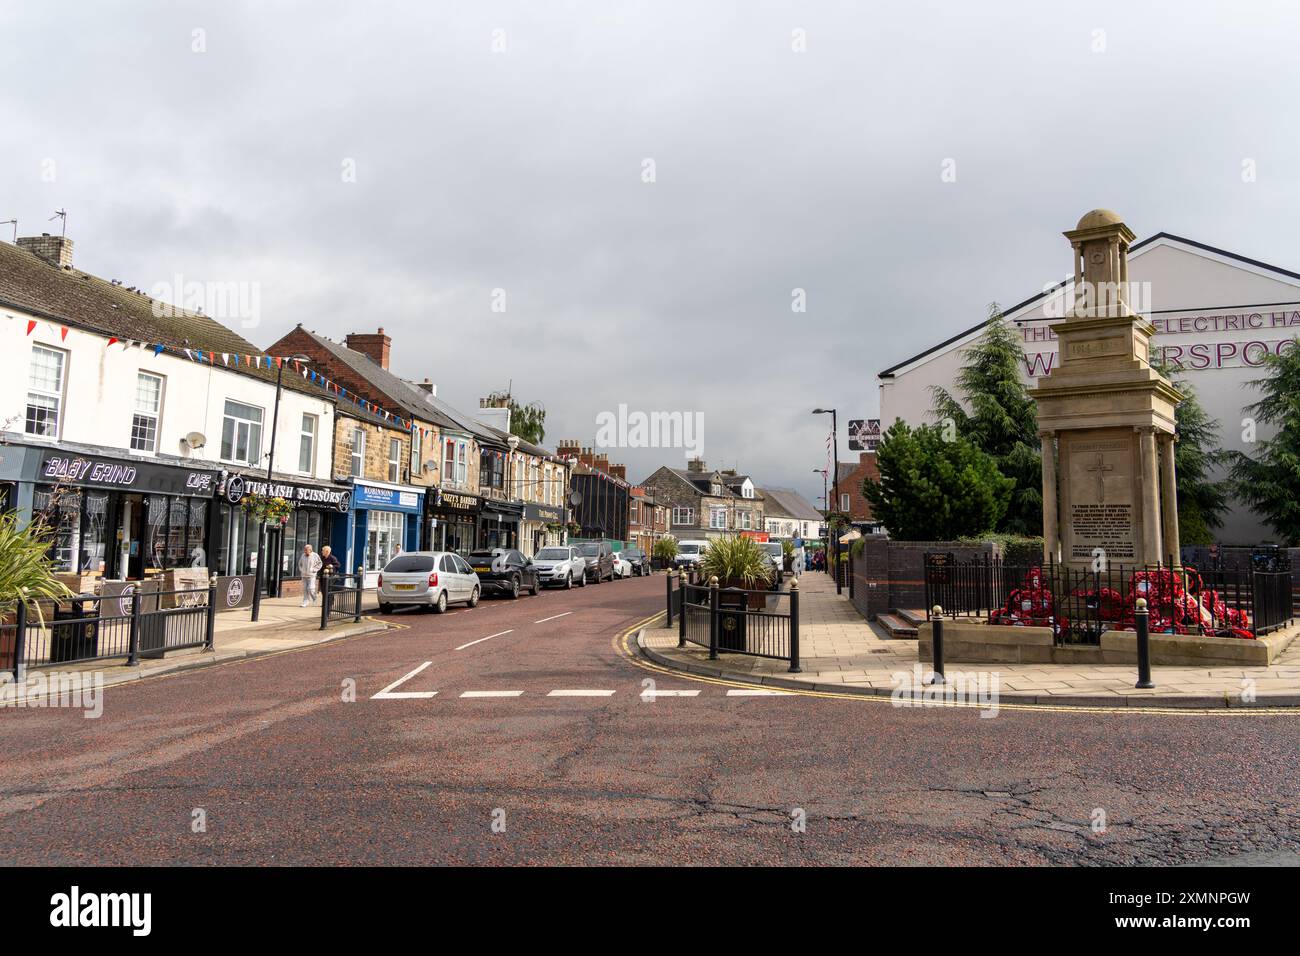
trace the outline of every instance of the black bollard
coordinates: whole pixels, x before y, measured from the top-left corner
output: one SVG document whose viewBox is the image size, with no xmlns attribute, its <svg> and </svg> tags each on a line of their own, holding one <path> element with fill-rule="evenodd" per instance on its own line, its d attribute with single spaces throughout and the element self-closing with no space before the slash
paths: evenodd
<svg viewBox="0 0 1300 956">
<path fill-rule="evenodd" d="M 1138 598 L 1135 604 L 1134 614 L 1135 620 L 1138 667 L 1138 679 L 1135 687 L 1141 689 L 1150 689 L 1155 687 L 1151 676 L 1149 634 L 1149 611 L 1147 602 L 1145 598 Z"/>
<path fill-rule="evenodd" d="M 943 632 L 944 624 L 942 607 L 936 604 L 932 609 L 931 617 L 932 635 L 932 655 L 933 673 L 930 680 L 930 684 L 945 684 L 943 652 Z"/>
</svg>

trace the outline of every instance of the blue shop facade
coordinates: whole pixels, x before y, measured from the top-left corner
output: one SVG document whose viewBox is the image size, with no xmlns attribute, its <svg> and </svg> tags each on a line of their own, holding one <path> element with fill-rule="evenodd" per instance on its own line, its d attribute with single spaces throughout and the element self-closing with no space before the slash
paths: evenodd
<svg viewBox="0 0 1300 956">
<path fill-rule="evenodd" d="M 354 479 L 349 513 L 346 521 L 336 521 L 331 546 L 349 571 L 364 568 L 366 587 L 374 587 L 379 572 L 387 562 L 401 552 L 421 550 L 421 528 L 423 523 L 425 488 L 359 479 Z"/>
</svg>

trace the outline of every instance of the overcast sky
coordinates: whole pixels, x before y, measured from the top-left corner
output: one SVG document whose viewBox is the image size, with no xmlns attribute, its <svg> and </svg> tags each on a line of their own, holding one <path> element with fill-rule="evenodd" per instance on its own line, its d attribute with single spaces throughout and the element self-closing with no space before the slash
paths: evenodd
<svg viewBox="0 0 1300 956">
<path fill-rule="evenodd" d="M 1092 207 L 1116 208 L 1140 237 L 1165 230 L 1300 270 L 1295 218 L 1300 189 L 1296 6 L 1283 3 L 989 3 L 521 2 L 190 2 L 37 3 L 0 0 L 4 80 L 0 96 L 0 219 L 19 218 L 22 235 L 53 229 L 51 211 L 66 207 L 78 267 L 149 290 L 179 273 L 189 281 L 257 283 L 261 325 L 239 331 L 264 347 L 298 322 L 333 337 L 383 326 L 394 339 L 393 370 L 437 382 L 441 396 L 463 408 L 512 381 L 515 396 L 547 407 L 547 445 L 566 437 L 593 443 L 598 412 L 617 408 L 704 413 L 704 458 L 819 498 L 828 420 L 808 414 L 819 404 L 840 409 L 841 458 L 847 458 L 844 421 L 877 414 L 876 372 L 977 322 L 993 299 L 1012 305 L 1068 271 L 1069 247 L 1059 234 Z M 608 449 L 637 481 L 661 463 L 681 465 L 681 449 Z M 794 289 L 806 290 L 807 312 L 791 311 Z M 493 290 L 504 289 L 506 312 L 492 312 Z M 1254 161 L 1255 182 L 1243 182 L 1242 161 Z"/>
</svg>

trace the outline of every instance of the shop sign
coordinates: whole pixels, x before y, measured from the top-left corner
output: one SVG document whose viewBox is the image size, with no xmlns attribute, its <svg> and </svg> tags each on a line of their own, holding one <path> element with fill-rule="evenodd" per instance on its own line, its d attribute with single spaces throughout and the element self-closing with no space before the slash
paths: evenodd
<svg viewBox="0 0 1300 956">
<path fill-rule="evenodd" d="M 412 512 L 421 510 L 422 493 L 367 485 L 358 482 L 355 486 L 354 499 L 357 508 L 372 508 Z"/>
<path fill-rule="evenodd" d="M 532 503 L 525 503 L 524 508 L 524 520 L 554 523 L 561 523 L 564 519 L 563 507 Z"/>
<path fill-rule="evenodd" d="M 241 475 L 231 475 L 226 479 L 223 496 L 230 504 L 237 504 L 247 495 L 285 499 L 297 507 L 332 508 L 341 512 L 349 511 L 351 503 L 351 490 L 331 487 L 302 485 L 261 480 Z"/>
<path fill-rule="evenodd" d="M 475 495 L 446 491 L 436 491 L 431 499 L 433 508 L 470 513 L 478 513 L 480 501 Z"/>
<path fill-rule="evenodd" d="M 50 453 L 43 459 L 40 469 L 40 479 L 46 482 L 167 494 L 197 496 L 210 496 L 216 488 L 216 473 L 175 467 L 151 462 L 124 461 L 61 453 Z"/>
</svg>

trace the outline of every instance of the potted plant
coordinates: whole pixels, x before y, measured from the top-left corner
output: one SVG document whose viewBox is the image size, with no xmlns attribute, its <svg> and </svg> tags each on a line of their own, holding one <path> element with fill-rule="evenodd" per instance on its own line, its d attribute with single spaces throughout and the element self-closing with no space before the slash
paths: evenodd
<svg viewBox="0 0 1300 956">
<path fill-rule="evenodd" d="M 793 572 L 794 548 L 793 542 L 789 539 L 784 539 L 781 543 L 782 548 L 783 568 L 785 572 Z"/>
<path fill-rule="evenodd" d="M 672 564 L 678 553 L 677 540 L 671 536 L 666 536 L 657 540 L 652 547 L 652 566 L 657 569 L 671 568 Z"/>
<path fill-rule="evenodd" d="M 748 606 L 752 609 L 762 609 L 766 607 L 766 595 L 762 592 L 771 584 L 772 565 L 768 556 L 754 539 L 737 535 L 726 535 L 712 540 L 701 561 L 701 568 L 706 579 L 717 576 L 720 588 L 740 588 L 748 591 Z"/>
<path fill-rule="evenodd" d="M 55 576 L 50 557 L 51 531 L 43 522 L 34 521 L 20 528 L 17 512 L 0 515 L 0 609 L 0 622 L 10 626 L 17 621 L 17 601 L 27 601 L 30 611 L 44 628 L 46 611 L 52 609 L 52 602 L 70 596 L 72 591 Z M 0 670 L 13 670 L 17 629 L 8 627 L 0 630 Z"/>
</svg>

